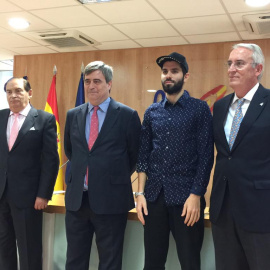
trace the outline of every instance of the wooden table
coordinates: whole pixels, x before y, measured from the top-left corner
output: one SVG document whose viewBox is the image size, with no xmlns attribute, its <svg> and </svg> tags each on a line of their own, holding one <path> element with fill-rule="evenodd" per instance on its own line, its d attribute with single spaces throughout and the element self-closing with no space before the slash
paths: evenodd
<svg viewBox="0 0 270 270">
<path fill-rule="evenodd" d="M 50 200 L 48 206 L 44 211 L 44 212 L 49 213 L 56 213 L 65 214 L 66 211 L 65 208 L 64 194 L 56 194 L 58 195 L 53 195 L 51 202 Z M 131 220 L 138 221 L 136 209 L 135 207 L 134 209 L 130 210 L 128 214 L 128 219 Z M 211 224 L 209 218 L 209 207 L 206 207 L 205 210 L 205 217 L 204 215 L 205 221 L 205 226 L 207 227 L 211 227 Z"/>
</svg>

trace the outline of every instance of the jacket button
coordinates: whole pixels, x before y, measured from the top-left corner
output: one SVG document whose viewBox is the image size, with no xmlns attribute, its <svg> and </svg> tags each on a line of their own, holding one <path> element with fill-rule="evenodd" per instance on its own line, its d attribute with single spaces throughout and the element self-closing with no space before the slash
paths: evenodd
<svg viewBox="0 0 270 270">
<path fill-rule="evenodd" d="M 233 158 L 230 156 L 229 155 L 228 160 L 231 160 Z"/>
<path fill-rule="evenodd" d="M 225 175 L 223 178 L 224 181 L 227 181 L 227 179 Z"/>
</svg>

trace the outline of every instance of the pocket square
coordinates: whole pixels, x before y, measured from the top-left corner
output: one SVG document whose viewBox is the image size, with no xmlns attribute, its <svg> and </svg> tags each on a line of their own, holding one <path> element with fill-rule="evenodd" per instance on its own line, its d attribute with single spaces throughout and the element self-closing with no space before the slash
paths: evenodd
<svg viewBox="0 0 270 270">
<path fill-rule="evenodd" d="M 35 130 L 35 128 L 33 127 L 31 127 L 30 130 Z"/>
</svg>

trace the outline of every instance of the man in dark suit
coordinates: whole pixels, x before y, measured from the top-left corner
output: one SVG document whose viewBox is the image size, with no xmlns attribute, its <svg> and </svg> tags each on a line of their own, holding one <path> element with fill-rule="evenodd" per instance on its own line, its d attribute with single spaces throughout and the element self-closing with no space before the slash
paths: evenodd
<svg viewBox="0 0 270 270">
<path fill-rule="evenodd" d="M 57 151 L 57 142 L 55 117 L 48 113 L 35 109 L 30 105 L 29 101 L 32 96 L 32 90 L 28 81 L 21 78 L 12 78 L 5 85 L 5 89 L 9 105 L 9 109 L 0 110 L 0 269 L 7 270 L 17 270 L 17 255 L 16 240 L 19 254 L 20 270 L 42 270 L 42 209 L 46 208 L 48 201 L 51 197 L 59 166 L 59 159 Z"/>
<path fill-rule="evenodd" d="M 213 236 L 214 240 L 217 270 L 270 270 L 270 213 L 269 209 L 270 201 L 270 100 L 270 91 L 262 86 L 259 82 L 262 76 L 264 64 L 264 57 L 260 47 L 255 44 L 236 44 L 233 48 L 228 61 L 229 86 L 234 90 L 233 94 L 227 96 L 215 104 L 213 121 L 214 127 L 214 135 L 217 152 L 216 164 L 210 206 L 210 216 L 212 223 Z"/>
<path fill-rule="evenodd" d="M 123 243 L 128 211 L 134 207 L 134 203 L 130 177 L 134 171 L 137 157 L 141 122 L 136 111 L 112 99 L 109 95 L 111 90 L 113 71 L 111 67 L 100 61 L 96 61 L 86 65 L 84 76 L 84 86 L 89 102 L 71 110 L 67 114 L 64 143 L 66 155 L 71 162 L 71 175 L 67 185 L 65 201 L 66 205 L 66 233 L 68 241 L 66 270 L 88 270 L 91 247 L 93 235 L 95 233 L 100 262 L 99 263 L 99 270 L 121 270 Z"/>
</svg>

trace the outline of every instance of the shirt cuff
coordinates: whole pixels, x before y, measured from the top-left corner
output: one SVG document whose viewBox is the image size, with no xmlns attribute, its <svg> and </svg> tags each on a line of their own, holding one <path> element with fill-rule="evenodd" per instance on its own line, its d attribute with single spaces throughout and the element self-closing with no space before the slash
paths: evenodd
<svg viewBox="0 0 270 270">
<path fill-rule="evenodd" d="M 206 188 L 196 185 L 193 185 L 190 191 L 190 193 L 192 193 L 196 195 L 203 196 L 206 192 Z"/>
</svg>

